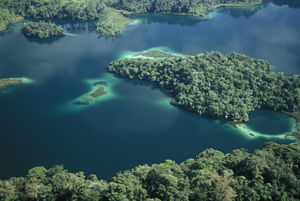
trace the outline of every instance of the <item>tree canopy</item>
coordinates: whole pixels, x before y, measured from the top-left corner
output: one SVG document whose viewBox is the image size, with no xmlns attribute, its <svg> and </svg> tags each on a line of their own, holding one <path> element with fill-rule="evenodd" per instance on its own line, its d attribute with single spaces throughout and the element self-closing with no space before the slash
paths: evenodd
<svg viewBox="0 0 300 201">
<path fill-rule="evenodd" d="M 62 27 L 58 26 L 54 23 L 50 22 L 41 21 L 39 22 L 28 22 L 23 25 L 22 30 L 22 31 L 26 36 L 40 38 L 46 38 L 54 36 L 63 36 L 65 35 L 64 31 Z"/>
<path fill-rule="evenodd" d="M 113 177 L 110 182 L 103 180 L 99 180 L 96 175 L 89 175 L 87 178 L 83 172 L 71 173 L 61 166 L 55 166 L 49 169 L 41 166 L 30 169 L 25 177 L 12 177 L 7 180 L 0 180 L 0 200 L 10 201 L 15 200 L 21 201 L 60 200 L 105 201 L 172 201 L 176 200 L 185 201 L 230 201 L 234 200 L 239 201 L 249 200 L 272 201 L 293 201 L 300 200 L 300 141 L 286 145 L 281 145 L 271 142 L 267 143 L 262 149 L 257 150 L 253 153 L 249 153 L 242 149 L 235 150 L 231 153 L 225 154 L 221 152 L 210 148 L 202 152 L 195 158 L 188 159 L 181 163 L 169 160 L 159 164 L 137 166 L 131 170 L 120 173 Z"/>
<path fill-rule="evenodd" d="M 193 56 L 180 56 L 157 60 L 153 60 L 140 58 L 133 58 L 121 59 L 112 62 L 109 66 L 109 71 L 125 78 L 134 78 L 154 83 L 161 88 L 168 89 L 173 98 L 171 103 L 189 111 L 206 116 L 230 121 L 241 122 L 248 121 L 248 116 L 249 112 L 259 109 L 268 109 L 276 111 L 296 112 L 300 110 L 300 75 L 286 76 L 282 73 L 275 73 L 269 71 L 270 64 L 260 59 L 255 59 L 245 55 L 236 53 L 227 56 L 219 52 L 209 52 Z"/>
<path fill-rule="evenodd" d="M 161 13 L 168 13 L 187 14 L 197 16 L 203 16 L 201 17 L 207 16 L 209 12 L 216 8 L 220 6 L 246 6 L 258 4 L 262 3 L 262 0 L 145 0 L 141 1 L 137 0 L 120 0 L 119 7 L 123 9 L 137 13 L 144 13 L 148 12 Z"/>
</svg>

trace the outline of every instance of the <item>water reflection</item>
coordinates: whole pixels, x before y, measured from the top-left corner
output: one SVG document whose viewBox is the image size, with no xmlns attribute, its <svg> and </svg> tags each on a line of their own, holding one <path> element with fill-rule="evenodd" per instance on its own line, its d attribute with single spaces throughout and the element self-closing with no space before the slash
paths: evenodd
<svg viewBox="0 0 300 201">
<path fill-rule="evenodd" d="M 279 6 L 288 6 L 290 8 L 300 8 L 300 1 L 298 0 L 265 0 L 266 3 L 271 3 L 271 2 L 276 5 Z"/>
<path fill-rule="evenodd" d="M 46 44 L 51 45 L 57 41 L 63 38 L 65 36 L 58 36 L 47 38 L 40 38 L 26 37 L 25 35 L 25 37 L 27 40 L 28 41 L 31 43 Z"/>
<path fill-rule="evenodd" d="M 198 17 L 181 15 L 163 14 L 138 14 L 140 15 L 135 15 L 131 16 L 136 22 L 132 24 L 137 25 L 143 24 L 143 25 L 155 23 L 165 24 L 172 25 L 189 26 L 193 26 L 202 21 L 205 21 L 209 19 L 203 19 Z"/>
<path fill-rule="evenodd" d="M 264 3 L 260 5 L 243 8 L 244 7 L 222 7 L 217 9 L 217 12 L 221 13 L 226 14 L 234 18 L 239 18 L 244 17 L 249 18 L 256 14 L 257 12 L 268 5 L 267 3 Z"/>
</svg>

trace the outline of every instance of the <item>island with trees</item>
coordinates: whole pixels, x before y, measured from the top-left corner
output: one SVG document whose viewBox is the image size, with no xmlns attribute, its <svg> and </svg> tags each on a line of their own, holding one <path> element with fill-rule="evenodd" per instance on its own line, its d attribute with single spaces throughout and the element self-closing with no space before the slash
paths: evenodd
<svg viewBox="0 0 300 201">
<path fill-rule="evenodd" d="M 96 175 L 85 176 L 84 172 L 72 173 L 60 166 L 55 166 L 49 169 L 41 166 L 30 169 L 25 177 L 12 177 L 6 180 L 0 180 L 0 200 L 36 201 L 41 200 L 52 200 L 57 201 L 61 200 L 108 201 L 172 201 L 176 200 L 185 201 L 230 201 L 261 200 L 268 201 L 299 200 L 300 196 L 300 173 L 299 169 L 300 165 L 299 155 L 300 149 L 300 140 L 287 145 L 282 145 L 272 142 L 266 143 L 262 149 L 256 150 L 252 153 L 248 153 L 243 149 L 238 149 L 226 154 L 210 148 L 202 152 L 195 158 L 191 158 L 181 163 L 177 163 L 171 160 L 167 160 L 163 163 L 150 165 L 141 165 L 123 173 L 119 173 L 108 182 L 104 180 L 98 179 Z"/>
<path fill-rule="evenodd" d="M 235 123 L 247 122 L 249 112 L 259 109 L 267 109 L 275 111 L 284 112 L 295 113 L 300 111 L 300 75 L 286 76 L 282 73 L 269 72 L 270 64 L 263 60 L 259 59 L 255 59 L 242 54 L 234 53 L 228 56 L 219 52 L 208 52 L 194 56 L 179 56 L 162 59 L 132 58 L 119 59 L 110 63 L 109 67 L 109 71 L 122 77 L 142 80 L 156 84 L 158 87 L 169 90 L 172 97 L 171 103 L 191 112 L 208 117 L 225 120 Z"/>
<path fill-rule="evenodd" d="M 249 6 L 261 4 L 263 0 L 231 0 L 227 1 L 221 0 L 184 0 L 174 1 L 166 0 L 147 0 L 143 1 L 133 0 L 68 0 L 61 1 L 53 0 L 18 0 L 0 0 L 0 31 L 6 29 L 10 23 L 14 23 L 24 18 L 45 19 L 61 19 L 84 20 L 89 20 L 98 21 L 97 27 L 95 31 L 101 35 L 106 36 L 115 36 L 121 34 L 127 24 L 131 22 L 127 15 L 141 13 L 167 13 L 189 15 L 200 17 L 207 17 L 208 13 L 216 8 L 226 6 Z"/>
<path fill-rule="evenodd" d="M 55 36 L 65 36 L 65 33 L 62 27 L 57 25 L 56 24 L 51 22 L 40 21 L 38 22 L 28 22 L 24 24 L 21 30 L 24 34 L 26 36 L 36 38 L 47 38 Z"/>
</svg>

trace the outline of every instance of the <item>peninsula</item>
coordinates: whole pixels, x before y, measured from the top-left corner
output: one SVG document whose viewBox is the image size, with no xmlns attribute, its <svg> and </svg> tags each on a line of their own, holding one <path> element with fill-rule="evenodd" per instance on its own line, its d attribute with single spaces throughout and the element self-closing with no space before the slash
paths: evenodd
<svg viewBox="0 0 300 201">
<path fill-rule="evenodd" d="M 208 52 L 203 54 L 199 54 L 195 56 L 181 56 L 169 57 L 164 59 L 130 58 L 121 59 L 111 62 L 109 66 L 109 71 L 122 77 L 142 80 L 153 83 L 161 88 L 168 89 L 172 98 L 171 103 L 191 112 L 208 117 L 229 121 L 236 123 L 247 122 L 249 112 L 259 109 L 267 109 L 275 111 L 283 111 L 292 113 L 300 111 L 300 75 L 286 76 L 282 73 L 269 72 L 270 64 L 264 60 L 252 58 L 243 54 L 233 53 L 229 56 L 218 52 Z"/>
</svg>

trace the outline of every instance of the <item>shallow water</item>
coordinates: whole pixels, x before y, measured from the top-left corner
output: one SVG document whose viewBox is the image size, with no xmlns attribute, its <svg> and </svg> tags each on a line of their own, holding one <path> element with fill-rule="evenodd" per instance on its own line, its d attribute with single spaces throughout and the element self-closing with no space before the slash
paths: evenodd
<svg viewBox="0 0 300 201">
<path fill-rule="evenodd" d="M 256 111 L 250 114 L 249 117 L 252 120 L 244 125 L 248 126 L 247 127 L 258 132 L 263 133 L 267 135 L 272 135 L 281 134 L 285 132 L 292 132 L 293 129 L 295 124 L 295 119 L 292 117 L 288 115 L 281 113 L 270 111 L 266 111 L 262 110 L 260 111 Z"/>
<path fill-rule="evenodd" d="M 65 37 L 48 40 L 35 40 L 26 38 L 19 32 L 21 23 L 13 26 L 7 31 L 0 34 L 0 78 L 11 77 L 28 77 L 36 82 L 11 88 L 10 93 L 0 93 L 0 155 L 1 159 L 0 178 L 24 175 L 29 168 L 40 165 L 48 167 L 57 164 L 64 164 L 66 168 L 72 171 L 84 171 L 97 174 L 101 178 L 108 179 L 119 171 L 129 169 L 139 164 L 157 163 L 169 158 L 179 162 L 191 157 L 210 147 L 226 152 L 243 147 L 251 151 L 262 146 L 268 139 L 260 137 L 251 140 L 240 134 L 239 130 L 224 122 L 204 118 L 181 110 L 170 105 L 168 94 L 147 83 L 117 78 L 106 71 L 109 62 L 125 55 L 129 52 L 138 52 L 156 47 L 165 47 L 174 53 L 193 54 L 215 50 L 227 53 L 235 51 L 247 54 L 254 57 L 266 59 L 274 66 L 273 71 L 282 71 L 288 74 L 300 73 L 300 10 L 286 6 L 277 6 L 272 3 L 258 8 L 241 9 L 235 8 L 218 9 L 208 21 L 186 16 L 158 15 L 144 15 L 134 17 L 140 21 L 127 27 L 123 35 L 116 38 L 100 38 L 91 31 L 94 23 L 59 21 L 70 34 Z M 109 91 L 113 96 L 86 107 L 79 107 L 72 104 L 77 98 L 91 91 L 90 81 L 105 81 L 108 85 Z M 275 120 L 271 114 L 269 120 L 263 115 L 263 121 L 274 121 L 283 125 L 273 130 L 265 130 L 264 126 L 253 126 L 259 131 L 273 133 L 285 131 L 290 124 Z M 249 126 L 260 122 L 255 116 Z M 281 143 L 286 143 L 290 140 L 273 139 Z"/>
</svg>

